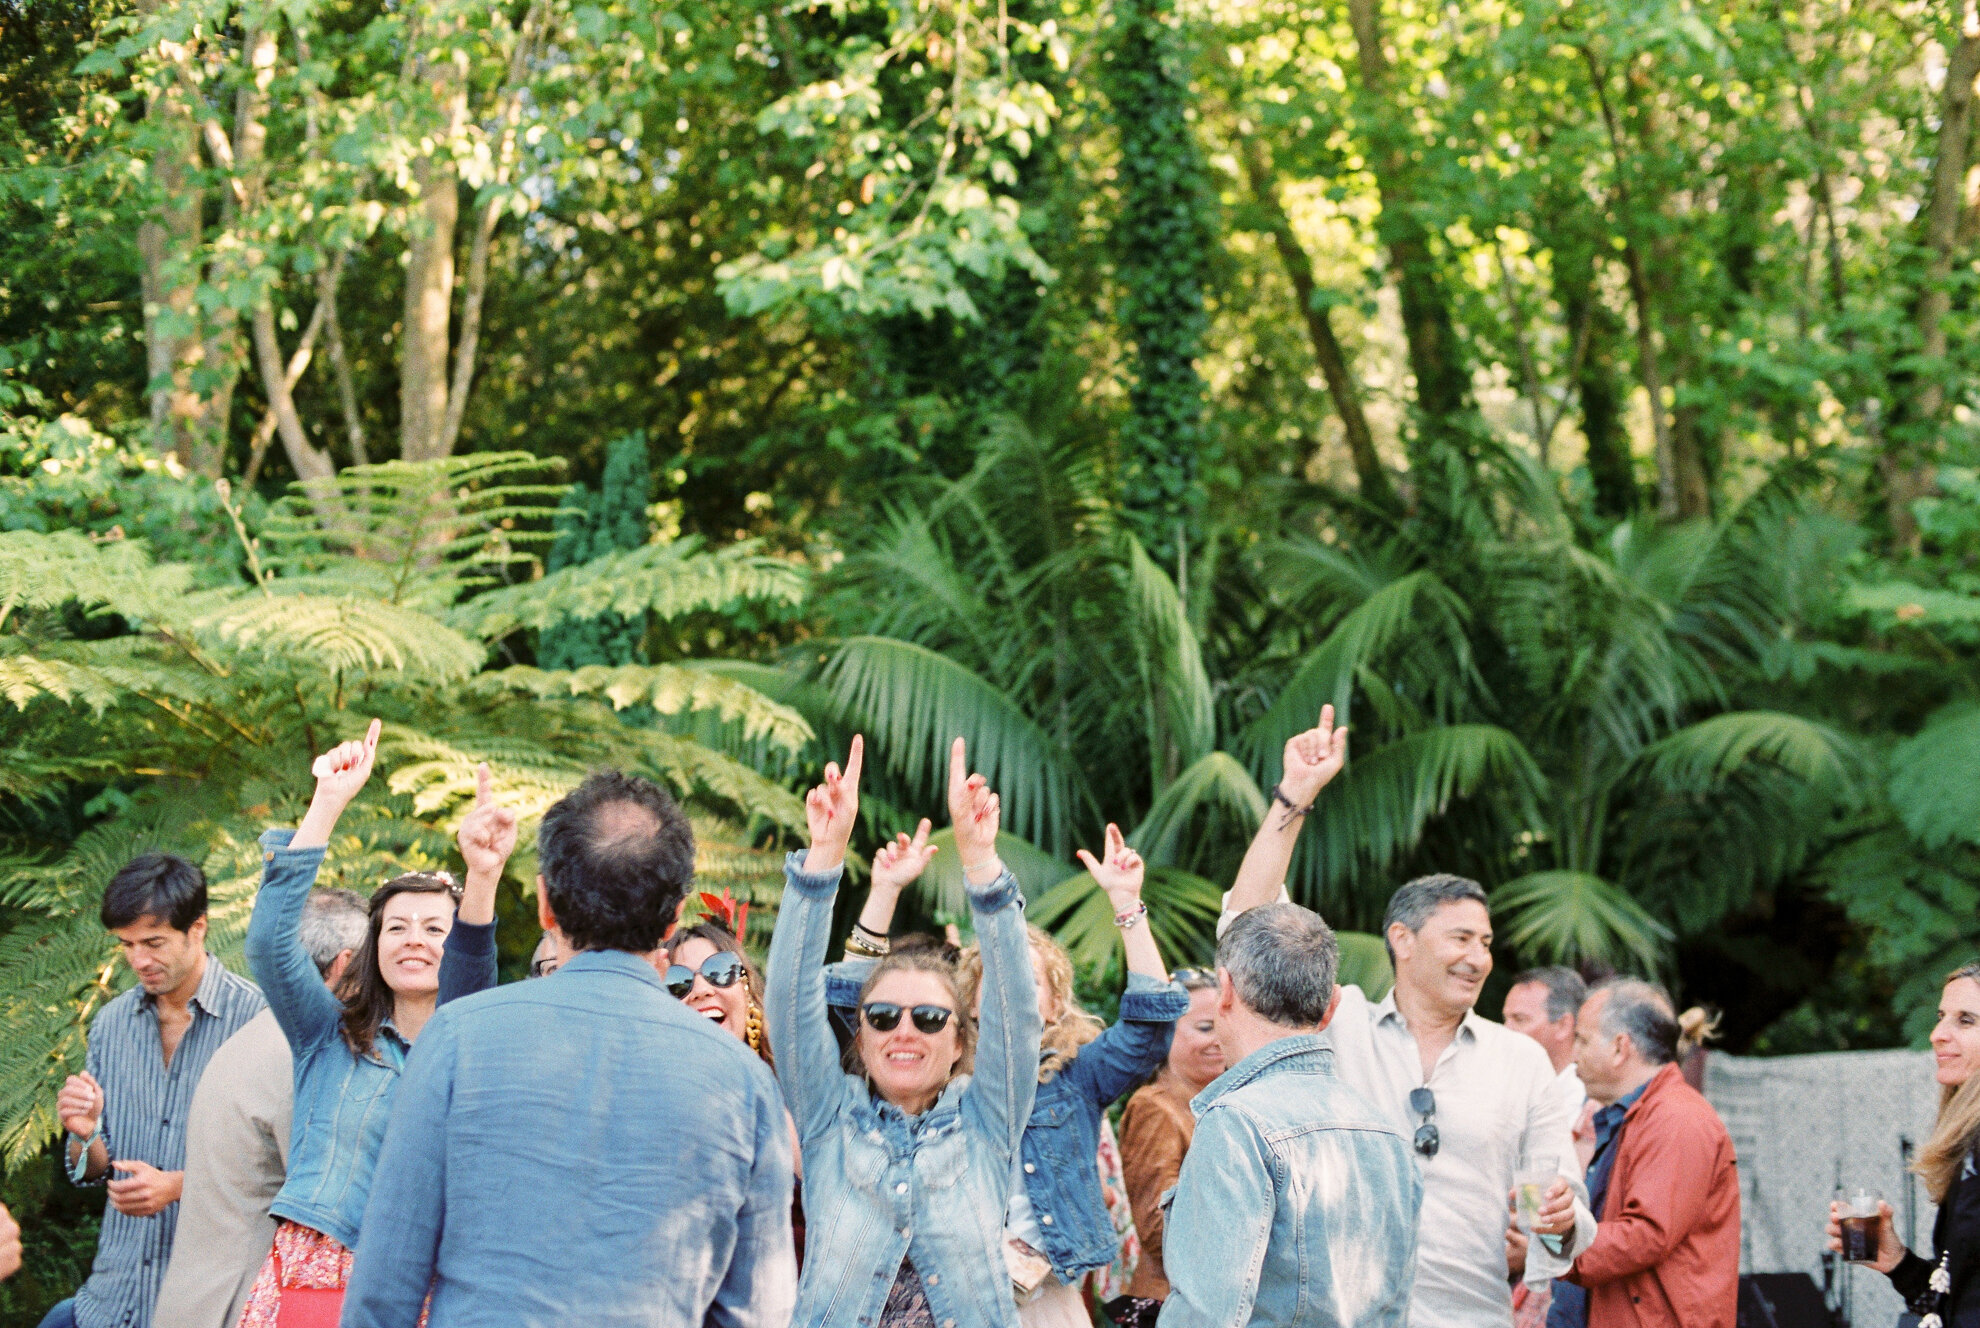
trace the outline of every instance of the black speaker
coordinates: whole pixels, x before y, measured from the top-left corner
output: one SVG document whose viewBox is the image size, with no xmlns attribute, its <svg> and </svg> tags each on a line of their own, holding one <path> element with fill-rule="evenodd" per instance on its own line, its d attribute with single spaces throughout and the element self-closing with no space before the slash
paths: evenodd
<svg viewBox="0 0 1980 1328">
<path fill-rule="evenodd" d="M 1820 1287 L 1807 1273 L 1769 1273 L 1742 1276 L 1739 1281 L 1738 1328 L 1837 1328 L 1839 1321 L 1826 1307 Z"/>
</svg>

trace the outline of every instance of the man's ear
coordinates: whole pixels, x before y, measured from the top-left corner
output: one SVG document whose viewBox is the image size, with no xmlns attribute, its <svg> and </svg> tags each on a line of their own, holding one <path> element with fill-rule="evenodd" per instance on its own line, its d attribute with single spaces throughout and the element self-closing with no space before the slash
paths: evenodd
<svg viewBox="0 0 1980 1328">
<path fill-rule="evenodd" d="M 1385 933 L 1391 954 L 1392 966 L 1398 965 L 1412 953 L 1416 936 L 1404 923 L 1399 921 L 1391 924 Z"/>
<path fill-rule="evenodd" d="M 1316 1027 L 1316 1032 L 1326 1029 L 1336 1014 L 1341 995 L 1340 987 L 1336 985 L 1333 990 L 1325 1012 Z"/>
<path fill-rule="evenodd" d="M 197 948 L 203 949 L 208 929 L 208 918 L 203 914 L 189 925 L 186 931 L 190 944 Z"/>
<path fill-rule="evenodd" d="M 558 925 L 547 896 L 547 888 L 543 875 L 537 874 L 536 885 L 539 924 L 542 930 L 549 931 L 556 929 Z"/>
<path fill-rule="evenodd" d="M 671 937 L 680 924 L 681 917 L 693 892 L 684 895 L 674 911 L 673 917 L 664 930 L 660 939 L 663 945 Z"/>
<path fill-rule="evenodd" d="M 340 984 L 341 980 L 348 968 L 349 963 L 354 953 L 352 949 L 347 948 L 340 951 L 332 961 L 324 975 L 326 986 L 334 989 Z"/>
<path fill-rule="evenodd" d="M 1217 968 L 1218 989 L 1218 998 L 1216 1010 L 1219 1017 L 1227 1016 L 1237 1008 L 1238 1001 L 1234 981 L 1227 969 L 1221 967 Z"/>
</svg>

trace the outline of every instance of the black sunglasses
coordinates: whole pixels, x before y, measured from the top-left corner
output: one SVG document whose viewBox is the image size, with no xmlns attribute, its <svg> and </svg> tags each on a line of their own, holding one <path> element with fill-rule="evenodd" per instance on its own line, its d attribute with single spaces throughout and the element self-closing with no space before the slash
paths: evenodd
<svg viewBox="0 0 1980 1328">
<path fill-rule="evenodd" d="M 890 1032 L 897 1028 L 904 1012 L 910 1014 L 915 1028 L 927 1036 L 937 1034 L 948 1024 L 954 1013 L 950 1008 L 929 1004 L 916 1005 L 906 1011 L 901 1005 L 889 1002 L 870 1002 L 861 1007 L 865 1022 L 877 1032 Z"/>
<path fill-rule="evenodd" d="M 1432 1122 L 1436 1109 L 1435 1097 L 1431 1090 L 1426 1086 L 1413 1089 L 1409 1096 L 1409 1104 L 1412 1110 L 1425 1118 L 1414 1135 L 1414 1148 L 1426 1158 L 1435 1156 L 1439 1150 L 1440 1138 L 1436 1125 Z"/>
<path fill-rule="evenodd" d="M 741 956 L 733 952 L 716 952 L 703 961 L 699 968 L 698 975 L 712 986 L 725 989 L 734 985 L 745 972 Z M 692 989 L 698 971 L 680 964 L 672 964 L 666 971 L 664 982 L 669 993 L 678 999 L 685 999 Z"/>
</svg>

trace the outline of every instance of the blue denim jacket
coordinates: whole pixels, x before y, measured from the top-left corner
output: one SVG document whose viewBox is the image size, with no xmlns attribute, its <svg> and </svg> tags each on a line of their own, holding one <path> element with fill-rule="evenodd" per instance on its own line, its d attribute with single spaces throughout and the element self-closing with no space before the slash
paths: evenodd
<svg viewBox="0 0 1980 1328">
<path fill-rule="evenodd" d="M 774 1079 L 759 1056 L 669 995 L 647 960 L 621 951 L 585 951 L 545 979 L 511 984 L 446 1006 L 433 1017 L 411 1054 L 382 1150 L 344 1307 L 344 1328 L 413 1328 L 431 1291 L 430 1328 L 788 1328 L 797 1279 L 790 1218 L 793 1180 L 789 1122 Z"/>
<path fill-rule="evenodd" d="M 797 1126 L 802 1149 L 807 1245 L 793 1328 L 874 1328 L 905 1256 L 920 1277 L 938 1328 L 1016 1328 L 1018 1319 L 1000 1241 L 1015 1159 L 1033 1100 L 1038 1061 L 1039 1020 L 1020 895 L 1010 872 L 969 895 L 984 962 L 983 1001 L 973 1076 L 958 1076 L 930 1109 L 912 1118 L 873 1094 L 862 1077 L 844 1072 L 827 1012 L 824 965 L 840 872 L 804 874 L 802 849 L 785 860 L 786 883 L 769 957 L 767 1017 L 779 1077 Z"/>
<path fill-rule="evenodd" d="M 342 1009 L 298 939 L 300 918 L 326 851 L 323 847 L 290 849 L 294 829 L 280 828 L 263 833 L 264 872 L 245 941 L 246 957 L 293 1051 L 295 1099 L 287 1177 L 270 1213 L 311 1228 L 355 1249 L 375 1163 L 409 1046 L 389 1023 L 380 1031 L 371 1057 L 356 1057 L 341 1035 Z M 466 974 L 444 972 L 458 951 L 443 957 L 442 993 L 446 998 L 495 985 L 494 949 L 470 953 Z"/>
<path fill-rule="evenodd" d="M 1170 1204 L 1163 1256 L 1172 1291 L 1161 1312 L 1159 1328 L 1234 1328 L 1248 1324 L 1290 1328 L 1403 1328 L 1413 1284 L 1421 1183 L 1409 1145 L 1373 1107 L 1334 1075 L 1332 1051 L 1315 1035 L 1294 1035 L 1254 1051 L 1203 1090 L 1191 1103 L 1198 1122 Z"/>
<path fill-rule="evenodd" d="M 1168 1054 L 1175 1022 L 1188 1012 L 1189 995 L 1179 983 L 1165 983 L 1146 975 L 1130 973 L 1120 1004 L 1119 1020 L 1086 1046 L 1049 1081 L 1039 1084 L 1022 1142 L 1022 1172 L 1028 1197 L 1043 1236 L 1044 1251 L 1059 1281 L 1071 1285 L 1086 1272 L 1111 1265 L 1119 1254 L 1120 1239 L 1107 1212 L 1097 1164 L 1100 1119 L 1109 1105 L 1159 1068 Z M 835 1009 L 853 1010 L 860 986 L 876 961 L 851 958 L 828 968 L 828 995 Z"/>
</svg>

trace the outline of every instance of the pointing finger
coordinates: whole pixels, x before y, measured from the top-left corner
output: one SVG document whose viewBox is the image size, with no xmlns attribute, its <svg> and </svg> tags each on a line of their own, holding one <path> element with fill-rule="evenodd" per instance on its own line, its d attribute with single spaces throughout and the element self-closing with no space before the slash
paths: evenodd
<svg viewBox="0 0 1980 1328">
<path fill-rule="evenodd" d="M 965 739 L 959 736 L 953 742 L 951 752 L 949 783 L 949 796 L 952 806 L 962 799 L 968 779 Z"/>
<path fill-rule="evenodd" d="M 911 846 L 918 850 L 924 848 L 932 827 L 931 821 L 927 818 L 922 818 L 918 824 Z"/>
<path fill-rule="evenodd" d="M 477 808 L 488 807 L 492 801 L 492 776 L 486 761 L 477 764 L 477 787 L 475 800 Z"/>
<path fill-rule="evenodd" d="M 1076 850 L 1076 855 L 1089 872 L 1097 873 L 1099 869 L 1099 864 L 1092 853 L 1083 848 Z"/>
<path fill-rule="evenodd" d="M 863 734 L 855 734 L 852 739 L 849 753 L 843 777 L 856 793 L 863 764 L 863 753 L 864 745 Z"/>
<path fill-rule="evenodd" d="M 1335 716 L 1334 707 L 1330 704 L 1325 704 L 1322 708 L 1317 726 L 1323 734 L 1330 730 L 1334 726 Z"/>
<path fill-rule="evenodd" d="M 364 741 L 364 746 L 368 752 L 376 749 L 382 730 L 382 720 L 373 717 L 368 729 Z"/>
</svg>

